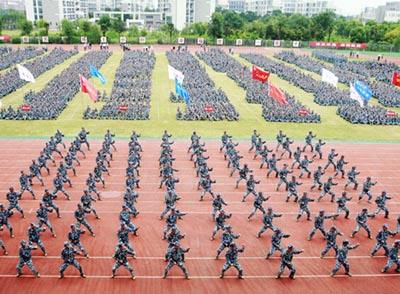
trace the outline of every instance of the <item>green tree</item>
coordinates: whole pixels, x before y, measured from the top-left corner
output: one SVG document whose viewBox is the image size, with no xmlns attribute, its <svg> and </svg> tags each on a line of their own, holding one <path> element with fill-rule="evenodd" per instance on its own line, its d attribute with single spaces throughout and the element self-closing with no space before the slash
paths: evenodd
<svg viewBox="0 0 400 294">
<path fill-rule="evenodd" d="M 91 23 L 90 28 L 87 33 L 87 38 L 89 43 L 93 44 L 94 43 L 99 43 L 102 35 L 100 28 L 97 24 L 92 24 Z"/>
<path fill-rule="evenodd" d="M 133 38 L 139 37 L 140 33 L 138 28 L 136 27 L 138 26 L 132 25 L 133 26 L 129 28 L 128 33 L 128 37 Z"/>
<path fill-rule="evenodd" d="M 222 38 L 224 33 L 223 29 L 223 25 L 224 19 L 221 13 L 219 12 L 214 12 L 212 16 L 211 21 L 208 28 L 208 33 L 211 37 L 216 38 Z"/>
<path fill-rule="evenodd" d="M 3 23 L 3 19 L 1 16 L 0 18 L 0 35 L 2 32 Z"/>
<path fill-rule="evenodd" d="M 313 21 L 312 30 L 314 33 L 313 37 L 320 40 L 324 40 L 326 37 L 329 42 L 334 29 L 335 19 L 335 15 L 332 11 L 328 11 L 319 14 L 313 17 L 312 20 Z"/>
<path fill-rule="evenodd" d="M 361 26 L 357 26 L 351 29 L 350 34 L 350 41 L 352 42 L 361 43 L 366 42 L 366 32 L 364 27 L 360 25 Z"/>
<path fill-rule="evenodd" d="M 111 26 L 111 20 L 109 16 L 108 15 L 105 15 L 101 16 L 98 23 L 99 23 L 101 31 L 102 31 L 103 37 L 107 31 L 108 31 Z"/>
<path fill-rule="evenodd" d="M 224 36 L 228 37 L 233 35 L 236 32 L 242 29 L 244 24 L 244 22 L 242 18 L 238 14 L 233 11 L 224 11 L 222 15 L 223 15 L 223 24 Z"/>
<path fill-rule="evenodd" d="M 166 24 L 161 27 L 161 31 L 162 31 L 168 34 L 169 37 L 169 41 L 172 42 L 172 37 L 177 31 L 172 23 L 168 23 Z"/>
<path fill-rule="evenodd" d="M 29 36 L 33 29 L 33 25 L 31 21 L 28 21 L 24 19 L 20 22 L 19 27 L 21 31 L 21 35 L 25 35 Z"/>
<path fill-rule="evenodd" d="M 89 33 L 92 27 L 92 25 L 89 21 L 84 19 L 80 19 L 78 24 L 80 29 L 82 33 L 86 34 Z"/>
<path fill-rule="evenodd" d="M 61 29 L 62 35 L 66 37 L 67 44 L 68 43 L 72 43 L 73 38 L 75 35 L 76 34 L 75 29 L 75 25 L 70 21 L 66 19 L 63 19 L 61 22 Z"/>
<path fill-rule="evenodd" d="M 38 19 L 36 26 L 41 29 L 42 35 L 47 36 L 48 36 L 49 28 L 49 23 L 46 21 L 42 19 L 40 19 L 39 21 Z"/>
<path fill-rule="evenodd" d="M 114 30 L 119 34 L 120 34 L 125 31 L 125 25 L 123 21 L 119 18 L 115 18 L 112 20 L 111 27 Z"/>
</svg>

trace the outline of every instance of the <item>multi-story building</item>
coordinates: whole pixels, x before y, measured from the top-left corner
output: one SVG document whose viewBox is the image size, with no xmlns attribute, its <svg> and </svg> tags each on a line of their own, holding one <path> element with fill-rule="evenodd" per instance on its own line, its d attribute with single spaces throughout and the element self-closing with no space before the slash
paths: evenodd
<svg viewBox="0 0 400 294">
<path fill-rule="evenodd" d="M 229 1 L 227 0 L 217 0 L 216 3 L 216 7 L 219 7 L 223 9 L 229 9 Z"/>
<path fill-rule="evenodd" d="M 281 5 L 280 5 L 282 13 L 291 13 L 289 14 L 297 13 L 308 16 L 312 16 L 326 11 L 334 10 L 331 5 L 330 1 L 324 0 L 281 0 Z"/>
<path fill-rule="evenodd" d="M 370 20 L 374 20 L 380 23 L 383 22 L 396 22 L 400 21 L 400 1 L 394 1 L 392 2 L 388 2 L 384 5 L 383 5 L 376 7 L 366 7 L 361 14 L 360 17 L 362 21 L 366 22 Z"/>
<path fill-rule="evenodd" d="M 28 20 L 33 22 L 43 18 L 43 0 L 25 0 L 25 7 L 27 21 Z"/>
<path fill-rule="evenodd" d="M 25 7 L 24 0 L 1 0 L 0 3 L 0 9 L 3 10 L 14 9 L 12 10 L 24 11 L 25 9 Z"/>
<path fill-rule="evenodd" d="M 274 1 L 272 0 L 247 0 L 245 8 L 246 11 L 250 11 L 255 13 L 258 15 L 262 16 L 271 14 L 275 7 L 274 5 Z"/>
<path fill-rule="evenodd" d="M 228 3 L 228 9 L 233 11 L 241 13 L 246 11 L 246 0 L 229 0 Z"/>
</svg>

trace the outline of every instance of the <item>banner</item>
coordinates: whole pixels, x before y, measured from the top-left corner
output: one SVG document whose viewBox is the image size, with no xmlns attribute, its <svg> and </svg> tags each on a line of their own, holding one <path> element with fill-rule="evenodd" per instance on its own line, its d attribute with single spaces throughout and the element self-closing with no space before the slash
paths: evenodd
<svg viewBox="0 0 400 294">
<path fill-rule="evenodd" d="M 299 48 L 300 46 L 300 42 L 298 41 L 293 41 L 292 46 L 295 48 Z"/>
<path fill-rule="evenodd" d="M 140 38 L 139 36 L 139 43 L 141 44 L 145 44 L 146 42 L 146 37 L 141 36 Z"/>
<path fill-rule="evenodd" d="M 178 40 L 178 44 L 182 45 L 185 44 L 185 38 L 179 37 Z"/>
<path fill-rule="evenodd" d="M 87 42 L 87 37 L 85 36 L 81 36 L 81 38 L 80 39 L 82 44 L 88 43 Z"/>
<path fill-rule="evenodd" d="M 92 65 L 90 65 L 90 72 L 93 77 L 97 77 L 103 85 L 106 83 L 106 80 L 104 76 Z"/>
<path fill-rule="evenodd" d="M 204 38 L 197 38 L 197 44 L 199 45 L 203 45 L 204 43 Z"/>
<path fill-rule="evenodd" d="M 220 38 L 216 40 L 216 44 L 219 45 L 223 45 L 224 43 L 224 39 Z"/>
<path fill-rule="evenodd" d="M 30 39 L 30 37 L 28 36 L 25 36 L 21 37 L 22 44 L 23 43 L 29 43 Z"/>
<path fill-rule="evenodd" d="M 175 82 L 176 94 L 180 96 L 185 102 L 187 104 L 189 104 L 190 98 L 189 93 L 183 88 L 182 84 L 177 81 L 179 80 L 175 80 Z"/>
<path fill-rule="evenodd" d="M 181 84 L 183 83 L 184 77 L 183 73 L 179 71 L 173 67 L 169 65 L 168 66 L 168 75 L 170 80 L 176 80 Z"/>
<path fill-rule="evenodd" d="M 80 81 L 81 91 L 88 94 L 91 99 L 95 102 L 97 101 L 98 97 L 98 92 L 90 81 L 85 78 L 84 76 L 80 75 L 79 74 Z"/>
<path fill-rule="evenodd" d="M 362 97 L 359 94 L 353 84 L 351 84 L 350 89 L 350 98 L 358 102 L 362 107 L 364 106 Z"/>
<path fill-rule="evenodd" d="M 322 81 L 332 85 L 335 87 L 337 87 L 338 79 L 338 77 L 332 72 L 324 68 L 322 68 Z"/>
<path fill-rule="evenodd" d="M 49 39 L 48 36 L 42 36 L 42 43 L 49 43 Z"/>
<path fill-rule="evenodd" d="M 128 39 L 124 36 L 121 36 L 120 39 L 120 43 L 122 44 L 126 44 L 127 40 Z"/>
<path fill-rule="evenodd" d="M 281 41 L 279 40 L 274 40 L 273 42 L 273 46 L 276 47 L 280 47 L 281 45 Z"/>
<path fill-rule="evenodd" d="M 277 87 L 276 87 L 270 83 L 268 89 L 268 96 L 269 96 L 279 103 L 279 104 L 284 105 L 288 104 L 285 93 Z"/>
<path fill-rule="evenodd" d="M 241 39 L 236 39 L 236 46 L 242 46 L 243 44 L 243 40 Z"/>
<path fill-rule="evenodd" d="M 396 117 L 397 115 L 398 114 L 394 111 L 388 110 L 387 109 L 386 116 L 391 117 Z"/>
<path fill-rule="evenodd" d="M 369 100 L 370 100 L 372 96 L 372 92 L 368 85 L 360 81 L 356 81 L 354 85 L 355 88 L 358 93 L 367 104 Z"/>
<path fill-rule="evenodd" d="M 25 112 L 27 112 L 31 110 L 31 106 L 26 104 L 25 104 L 21 106 L 21 110 Z"/>
<path fill-rule="evenodd" d="M 25 67 L 19 64 L 17 64 L 17 68 L 19 75 L 20 79 L 30 82 L 35 83 L 35 79 L 32 73 Z"/>
<path fill-rule="evenodd" d="M 268 79 L 270 75 L 270 73 L 254 65 L 253 64 L 252 71 L 252 79 L 255 80 L 262 81 L 260 82 L 264 83 L 269 80 Z"/>
<path fill-rule="evenodd" d="M 309 113 L 306 109 L 302 108 L 301 108 L 298 113 L 300 116 L 307 116 Z"/>
<path fill-rule="evenodd" d="M 214 111 L 214 109 L 212 105 L 207 104 L 204 108 L 204 111 L 208 113 L 210 113 Z"/>
<path fill-rule="evenodd" d="M 395 72 L 393 73 L 392 84 L 398 87 L 400 87 L 400 74 L 397 72 Z"/>
<path fill-rule="evenodd" d="M 119 111 L 124 112 L 128 110 L 128 106 L 124 105 L 119 105 L 118 108 Z"/>
<path fill-rule="evenodd" d="M 255 41 L 255 46 L 262 46 L 262 40 L 258 39 L 256 40 Z"/>
<path fill-rule="evenodd" d="M 340 49 L 348 48 L 353 49 L 365 49 L 368 47 L 366 43 L 354 43 L 334 42 L 314 41 L 313 41 L 309 43 L 310 47 L 314 48 L 317 47 L 327 48 Z"/>
<path fill-rule="evenodd" d="M 107 37 L 103 36 L 102 35 L 100 42 L 103 43 L 107 43 Z"/>
</svg>

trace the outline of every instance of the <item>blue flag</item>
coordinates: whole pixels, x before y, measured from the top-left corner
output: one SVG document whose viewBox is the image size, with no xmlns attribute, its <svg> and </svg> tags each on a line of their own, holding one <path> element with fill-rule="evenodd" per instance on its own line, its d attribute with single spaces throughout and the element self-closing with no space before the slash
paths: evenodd
<svg viewBox="0 0 400 294">
<path fill-rule="evenodd" d="M 370 100 L 372 96 L 372 92 L 368 85 L 360 81 L 356 81 L 354 85 L 354 87 L 357 92 L 365 102 L 366 104 Z"/>
<path fill-rule="evenodd" d="M 175 81 L 175 86 L 176 94 L 180 96 L 184 100 L 186 104 L 189 104 L 190 98 L 189 93 L 183 88 L 182 84 L 179 83 L 177 79 Z"/>
<path fill-rule="evenodd" d="M 106 80 L 104 76 L 92 65 L 90 65 L 90 72 L 93 77 L 97 77 L 103 85 L 106 83 Z"/>
</svg>

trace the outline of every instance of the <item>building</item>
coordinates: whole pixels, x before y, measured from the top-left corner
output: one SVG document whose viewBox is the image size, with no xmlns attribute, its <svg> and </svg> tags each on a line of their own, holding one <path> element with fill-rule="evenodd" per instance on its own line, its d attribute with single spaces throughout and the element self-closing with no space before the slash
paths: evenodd
<svg viewBox="0 0 400 294">
<path fill-rule="evenodd" d="M 261 16 L 268 15 L 272 14 L 272 12 L 275 8 L 273 0 L 247 0 L 245 8 L 246 11 L 250 11 L 256 13 L 256 14 Z"/>
<path fill-rule="evenodd" d="M 72 21 L 76 20 L 80 18 L 88 18 L 88 0 L 81 0 L 77 1 L 69 0 L 42 0 L 42 6 L 43 13 L 42 18 L 47 21 L 50 25 L 50 29 L 59 29 L 62 20 L 65 19 Z"/>
<path fill-rule="evenodd" d="M 27 21 L 28 20 L 33 22 L 43 18 L 43 4 L 42 0 L 25 0 L 25 9 Z"/>
<path fill-rule="evenodd" d="M 247 11 L 246 10 L 246 0 L 229 0 L 228 3 L 228 9 L 239 13 Z"/>
<path fill-rule="evenodd" d="M 229 1 L 227 0 L 217 0 L 216 3 L 216 7 L 219 7 L 223 9 L 229 9 Z"/>
<path fill-rule="evenodd" d="M 187 26 L 193 23 L 198 22 L 209 22 L 213 13 L 214 13 L 216 6 L 216 0 L 159 0 L 158 5 L 158 11 L 162 14 L 162 18 L 165 23 L 172 23 L 177 30 L 181 30 Z"/>
<path fill-rule="evenodd" d="M 23 11 L 25 10 L 25 5 L 24 0 L 1 0 L 0 3 L 0 9 L 2 10 L 6 10 L 10 9 L 14 10 Z"/>
<path fill-rule="evenodd" d="M 384 5 L 383 5 L 376 7 L 366 7 L 361 14 L 360 17 L 363 22 L 366 22 L 372 20 L 379 22 L 377 23 L 388 22 L 396 22 L 400 21 L 400 1 L 395 1 L 393 2 L 388 2 Z"/>
<path fill-rule="evenodd" d="M 283 13 L 287 13 L 291 14 L 296 13 L 308 16 L 312 16 L 328 11 L 334 11 L 333 7 L 329 1 L 325 0 L 281 0 L 280 8 Z"/>
</svg>

